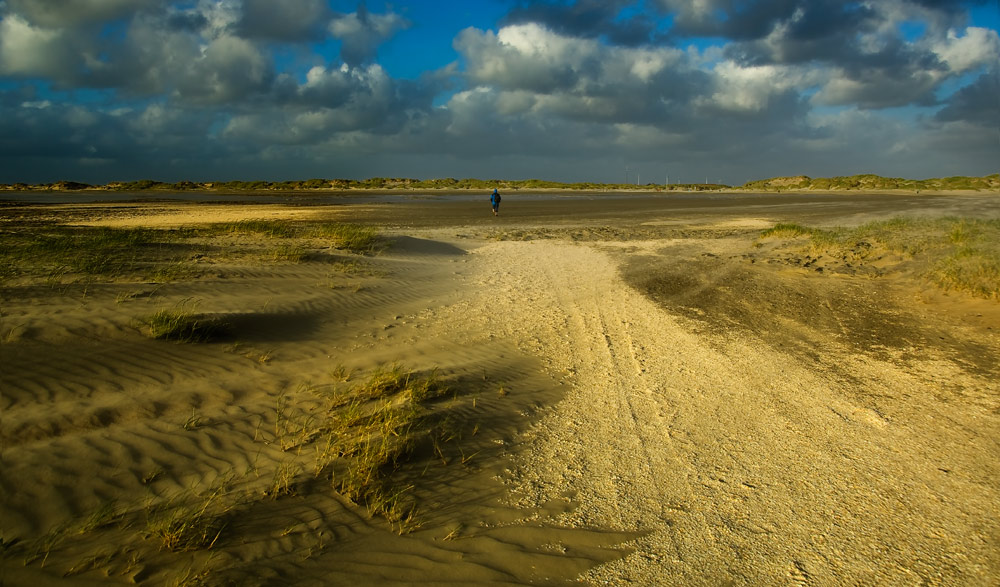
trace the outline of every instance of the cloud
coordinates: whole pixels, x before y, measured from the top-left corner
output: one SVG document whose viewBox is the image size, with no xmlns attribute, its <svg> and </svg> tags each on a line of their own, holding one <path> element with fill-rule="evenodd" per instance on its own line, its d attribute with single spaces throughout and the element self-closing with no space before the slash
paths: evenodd
<svg viewBox="0 0 1000 587">
<path fill-rule="evenodd" d="M 596 54 L 598 47 L 595 41 L 565 37 L 553 33 L 536 23 L 508 26 L 495 34 L 491 31 L 485 32 L 470 28 L 462 31 L 455 42 L 455 48 L 465 57 L 467 77 L 475 83 L 490 85 L 506 89 L 522 89 L 545 93 L 574 87 L 585 70 L 597 67 Z"/>
<path fill-rule="evenodd" d="M 633 48 L 607 45 L 596 40 L 561 35 L 535 23 L 505 26 L 497 32 L 468 29 L 461 32 L 454 44 L 466 63 L 465 75 L 473 84 L 493 87 L 500 90 L 533 92 L 539 94 L 613 99 L 628 103 L 634 97 L 678 98 L 699 75 L 685 64 L 685 53 L 673 48 Z"/>
<path fill-rule="evenodd" d="M 180 72 L 176 86 L 176 95 L 182 99 L 200 103 L 219 104 L 245 100 L 253 96 L 268 92 L 274 77 L 273 64 L 256 46 L 244 39 L 229 36 L 225 36 L 214 40 L 203 48 L 199 57 L 190 63 L 184 71 Z"/>
<path fill-rule="evenodd" d="M 410 22 L 396 13 L 372 14 L 368 12 L 366 5 L 362 2 L 355 13 L 338 15 L 329 23 L 329 31 L 333 36 L 341 41 L 341 59 L 350 66 L 358 66 L 369 62 L 375 57 L 378 46 L 397 32 L 408 27 Z"/>
<path fill-rule="evenodd" d="M 933 44 L 932 49 L 937 56 L 947 65 L 951 72 L 959 73 L 986 65 L 994 65 L 1000 57 L 1000 38 L 997 31 L 976 27 L 967 27 L 963 36 L 959 36 L 954 29 L 949 30 L 946 38 Z"/>
<path fill-rule="evenodd" d="M 533 2 L 522 2 L 507 15 L 504 24 L 511 25 L 534 23 L 560 34 L 574 37 L 591 38 L 605 38 L 614 45 L 635 46 L 654 43 L 660 38 L 658 31 L 658 20 L 655 15 L 636 13 L 622 18 L 623 11 L 635 4 L 630 0 L 580 0 L 572 3 L 563 3 L 551 1 Z"/>
<path fill-rule="evenodd" d="M 938 121 L 947 122 L 961 121 L 981 125 L 985 128 L 996 130 L 1000 120 L 1000 76 L 995 69 L 979 76 L 973 83 L 961 88 L 947 100 L 945 107 L 940 110 L 935 117 Z"/>
<path fill-rule="evenodd" d="M 714 66 L 714 89 L 711 94 L 702 95 L 697 100 L 703 106 L 734 113 L 757 114 L 765 111 L 786 95 L 798 96 L 802 90 L 812 85 L 815 81 L 810 73 L 795 67 L 772 65 L 746 66 L 730 61 L 723 61 Z"/>
<path fill-rule="evenodd" d="M 33 25 L 52 28 L 74 27 L 116 20 L 145 9 L 153 9 L 167 3 L 163 0 L 6 0 L 10 13 L 19 15 Z"/>
<path fill-rule="evenodd" d="M 332 15 L 326 0 L 284 0 L 277 2 L 270 0 L 243 0 L 242 13 L 236 26 L 241 36 L 274 40 L 287 42 L 302 43 L 323 38 L 326 33 L 325 28 Z"/>
<path fill-rule="evenodd" d="M 15 76 L 33 76 L 38 75 L 58 78 L 65 75 L 65 64 L 76 62 L 72 43 L 68 43 L 61 31 L 34 26 L 22 17 L 16 14 L 7 16 L 0 23 L 0 74 Z"/>
</svg>

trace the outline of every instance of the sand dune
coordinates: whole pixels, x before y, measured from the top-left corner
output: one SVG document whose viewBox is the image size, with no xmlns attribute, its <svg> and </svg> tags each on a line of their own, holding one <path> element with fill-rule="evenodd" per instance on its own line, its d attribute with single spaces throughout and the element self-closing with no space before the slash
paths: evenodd
<svg viewBox="0 0 1000 587">
<path fill-rule="evenodd" d="M 361 257 L 320 247 L 300 263 L 204 259 L 201 277 L 165 283 L 34 284 L 4 287 L 2 324 L 2 571 L 8 584 L 49 583 L 231 584 L 524 583 L 763 584 L 917 583 L 985 585 L 1000 581 L 1000 470 L 997 311 L 972 300 L 951 306 L 926 296 L 915 309 L 898 308 L 896 323 L 908 312 L 942 313 L 920 325 L 925 339 L 951 337 L 919 348 L 883 340 L 859 346 L 843 313 L 818 316 L 815 323 L 846 324 L 833 332 L 775 308 L 787 330 L 746 329 L 724 317 L 671 310 L 670 300 L 636 287 L 648 275 L 671 275 L 678 267 L 716 290 L 741 291 L 734 282 L 710 280 L 743 272 L 752 233 L 782 217 L 731 213 L 685 223 L 665 216 L 601 225 L 531 224 L 523 219 L 429 227 L 408 208 L 385 229 L 393 245 L 376 257 Z M 437 450 L 425 445 L 391 474 L 417 509 L 411 521 L 391 521 L 340 495 L 316 469 L 323 443 L 312 432 L 329 413 L 330 400 L 384 364 L 439 375 L 450 392 L 427 408 L 454 433 Z M 345 219 L 352 208 L 157 206 L 77 206 L 67 220 L 95 225 L 167 227 L 244 218 Z M 148 338 L 142 319 L 163 308 L 189 308 L 226 325 L 207 342 L 182 343 Z M 788 287 L 833 301 L 846 281 L 754 268 L 754 287 Z M 173 511 L 204 517 L 207 539 L 190 548 L 166 548 L 156 526 Z M 947 319 L 973 307 L 979 318 Z"/>
</svg>

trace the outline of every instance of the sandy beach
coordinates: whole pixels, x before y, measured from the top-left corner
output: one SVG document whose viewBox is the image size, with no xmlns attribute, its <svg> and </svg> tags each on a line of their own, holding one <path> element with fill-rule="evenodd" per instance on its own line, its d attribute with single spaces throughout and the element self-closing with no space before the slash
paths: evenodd
<svg viewBox="0 0 1000 587">
<path fill-rule="evenodd" d="M 930 284 L 919 258 L 860 241 L 841 257 L 818 253 L 799 238 L 762 238 L 762 231 L 784 222 L 820 228 L 849 227 L 900 217 L 1000 219 L 999 194 L 715 194 L 522 198 L 511 193 L 494 219 L 486 199 L 350 203 L 109 202 L 0 205 L 0 231 L 25 233 L 57 227 L 147 229 L 172 235 L 169 243 L 140 246 L 164 257 L 156 270 L 96 279 L 65 270 L 37 278 L 8 271 L 0 289 L 0 441 L 0 569 L 5 584 L 282 585 L 413 584 L 996 585 L 1000 576 L 1000 303 Z M 408 427 L 361 433 L 358 422 L 404 400 L 362 395 L 385 369 L 397 369 L 437 390 L 409 409 L 418 415 Z M 260 232 L 267 222 L 296 227 L 348 223 L 378 230 L 377 250 L 352 253 L 314 232 L 277 236 Z M 407 449 L 376 473 L 383 492 L 350 494 L 346 489 L 361 445 L 399 440 Z M 221 327 L 198 341 L 151 337 L 150 316 L 165 309 L 202 317 Z M 211 225 L 248 226 L 255 230 L 210 232 Z"/>
</svg>

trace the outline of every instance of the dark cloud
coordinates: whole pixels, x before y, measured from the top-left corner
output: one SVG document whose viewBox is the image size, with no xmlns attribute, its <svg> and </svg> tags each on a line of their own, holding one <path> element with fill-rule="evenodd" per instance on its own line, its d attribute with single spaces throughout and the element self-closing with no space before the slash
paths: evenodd
<svg viewBox="0 0 1000 587">
<path fill-rule="evenodd" d="M 323 38 L 327 35 L 327 25 L 332 15 L 326 0 L 284 0 L 278 3 L 271 0 L 243 0 L 242 18 L 236 26 L 241 36 L 297 43 L 302 43 Z"/>
<path fill-rule="evenodd" d="M 673 27 L 670 34 L 680 37 L 702 36 L 711 37 L 720 37 L 737 40 L 749 40 L 761 38 L 769 34 L 777 23 L 788 20 L 804 5 L 814 3 L 801 0 L 705 0 L 697 2 L 691 2 L 687 0 L 659 0 L 657 3 L 663 12 L 673 16 Z M 833 4 L 833 0 L 819 0 L 815 4 L 826 5 Z"/>
<path fill-rule="evenodd" d="M 582 0 L 568 3 L 549 0 L 537 2 L 520 2 L 506 17 L 505 24 L 538 23 L 558 33 L 576 37 L 603 38 L 616 45 L 637 46 L 658 41 L 661 37 L 657 31 L 659 24 L 656 16 L 639 12 L 622 18 L 623 10 L 634 5 L 634 0 Z"/>
<path fill-rule="evenodd" d="M 910 0 L 915 4 L 930 9 L 952 13 L 963 13 L 971 6 L 987 4 L 995 0 Z"/>
<path fill-rule="evenodd" d="M 369 13 L 363 1 L 355 13 L 335 15 L 329 26 L 330 34 L 341 41 L 341 59 L 350 66 L 359 66 L 371 62 L 375 57 L 378 46 L 401 30 L 410 26 L 408 21 L 397 13 L 375 14 Z"/>
<path fill-rule="evenodd" d="M 143 169 L 153 172 L 171 160 L 182 160 L 188 162 L 207 161 L 213 159 L 213 149 L 204 136 L 206 120 L 203 114 L 171 112 L 155 105 L 144 111 L 126 111 L 111 113 L 81 106 L 56 103 L 42 99 L 11 103 L 13 96 L 7 93 L 1 101 L 5 115 L 0 118 L 0 135 L 14 140 L 0 139 L 0 180 L 33 182 L 75 178 L 79 181 L 98 182 L 118 178 L 138 178 L 134 174 Z"/>
<path fill-rule="evenodd" d="M 946 101 L 946 105 L 936 114 L 936 120 L 945 122 L 962 121 L 983 125 L 988 128 L 997 129 L 1000 124 L 1000 72 L 994 69 L 981 75 L 971 84 L 960 89 Z"/>
<path fill-rule="evenodd" d="M 50 28 L 69 27 L 112 21 L 129 16 L 139 11 L 155 9 L 166 4 L 165 0 L 77 0 L 73 1 L 59 0 L 6 0 L 10 12 L 22 16 L 31 24 Z"/>
<path fill-rule="evenodd" d="M 194 12 L 176 12 L 168 15 L 166 21 L 167 28 L 173 31 L 195 33 L 206 28 L 209 24 L 208 19 L 203 14 Z"/>
<path fill-rule="evenodd" d="M 703 0 L 696 2 L 685 0 L 657 0 L 656 5 L 664 13 L 673 16 L 673 26 L 670 33 L 678 38 L 701 37 L 718 37 L 738 41 L 750 41 L 764 39 L 777 29 L 785 28 L 785 36 L 793 40 L 827 38 L 833 40 L 844 37 L 849 31 L 867 30 L 884 22 L 888 12 L 902 11 L 922 20 L 933 18 L 937 27 L 957 26 L 959 17 L 964 15 L 970 5 L 983 4 L 990 0 L 901 0 L 897 2 L 864 2 L 857 0 Z"/>
</svg>

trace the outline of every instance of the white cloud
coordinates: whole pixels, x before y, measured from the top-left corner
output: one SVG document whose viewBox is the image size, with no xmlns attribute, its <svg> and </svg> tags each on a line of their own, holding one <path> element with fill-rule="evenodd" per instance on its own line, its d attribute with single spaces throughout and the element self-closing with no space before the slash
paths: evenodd
<svg viewBox="0 0 1000 587">
<path fill-rule="evenodd" d="M 945 40 L 934 44 L 933 50 L 949 67 L 952 72 L 960 73 L 986 65 L 995 65 L 1000 59 L 1000 41 L 997 31 L 978 27 L 967 27 L 963 36 L 959 37 L 955 30 L 949 30 Z"/>
<path fill-rule="evenodd" d="M 535 23 L 506 26 L 496 33 L 469 28 L 461 32 L 454 44 L 467 60 L 466 74 L 477 83 L 509 90 L 524 90 L 547 94 L 556 94 L 565 92 L 582 93 L 605 90 L 611 86 L 621 93 L 657 82 L 656 78 L 672 68 L 686 69 L 683 52 L 672 48 L 633 48 L 609 46 L 591 39 L 568 37 L 551 31 Z"/>
<path fill-rule="evenodd" d="M 723 61 L 714 67 L 715 81 L 715 90 L 710 97 L 698 98 L 699 104 L 705 106 L 711 105 L 726 110 L 742 112 L 759 112 L 767 109 L 773 97 L 793 89 L 799 89 L 805 80 L 796 68 L 773 65 L 751 66 L 743 67 L 731 61 Z"/>
<path fill-rule="evenodd" d="M 242 17 L 242 0 L 198 0 L 197 7 L 193 13 L 204 18 L 207 24 L 205 33 L 212 37 L 226 34 L 235 27 Z"/>
<path fill-rule="evenodd" d="M 61 76 L 67 62 L 74 62 L 73 52 L 61 31 L 32 25 L 22 17 L 16 14 L 7 16 L 0 21 L 0 73 L 7 75 L 40 76 Z"/>
<path fill-rule="evenodd" d="M 273 75 L 272 62 L 256 46 L 244 39 L 230 36 L 224 36 L 213 40 L 203 48 L 202 55 L 182 71 L 173 72 L 181 76 L 177 85 L 178 97 L 208 103 L 221 103 L 244 100 L 253 95 L 266 92 L 269 88 Z"/>
</svg>

